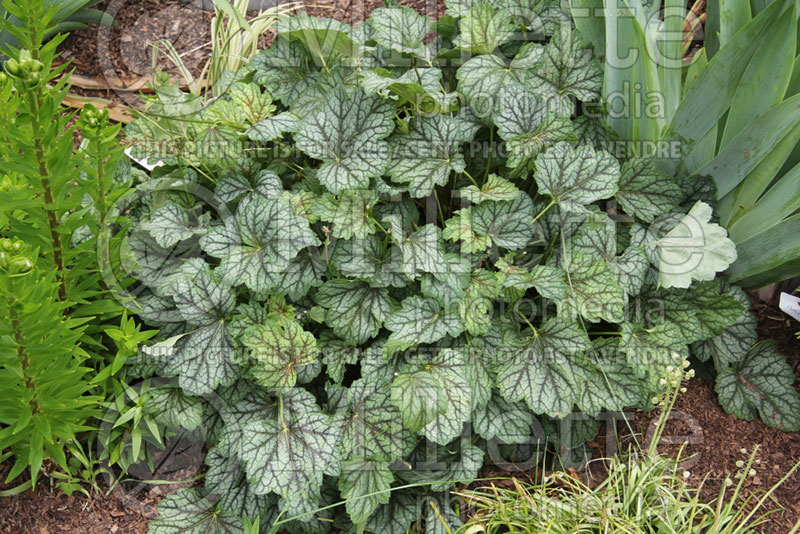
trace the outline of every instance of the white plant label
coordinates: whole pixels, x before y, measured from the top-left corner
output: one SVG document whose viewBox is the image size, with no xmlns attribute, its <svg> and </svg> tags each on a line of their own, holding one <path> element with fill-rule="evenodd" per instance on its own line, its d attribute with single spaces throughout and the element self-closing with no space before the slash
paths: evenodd
<svg viewBox="0 0 800 534">
<path fill-rule="evenodd" d="M 784 292 L 781 293 L 779 308 L 796 320 L 800 321 L 800 298 Z"/>
</svg>

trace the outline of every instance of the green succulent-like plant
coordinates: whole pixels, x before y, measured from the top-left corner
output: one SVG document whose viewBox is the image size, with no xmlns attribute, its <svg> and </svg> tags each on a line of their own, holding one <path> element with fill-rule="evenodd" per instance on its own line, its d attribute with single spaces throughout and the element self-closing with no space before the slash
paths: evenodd
<svg viewBox="0 0 800 534">
<path fill-rule="evenodd" d="M 48 0 L 44 3 L 48 9 L 44 14 L 46 18 L 43 22 L 50 28 L 45 36 L 50 37 L 57 34 L 84 28 L 88 24 L 115 25 L 114 18 L 105 12 L 92 8 L 101 2 L 101 0 Z M 0 5 L 0 20 L 6 21 L 8 25 L 0 30 L 0 50 L 10 46 L 17 46 L 22 41 L 17 33 L 25 31 L 24 21 L 25 17 L 24 11 L 20 10 L 19 5 L 11 0 L 4 0 Z"/>
</svg>

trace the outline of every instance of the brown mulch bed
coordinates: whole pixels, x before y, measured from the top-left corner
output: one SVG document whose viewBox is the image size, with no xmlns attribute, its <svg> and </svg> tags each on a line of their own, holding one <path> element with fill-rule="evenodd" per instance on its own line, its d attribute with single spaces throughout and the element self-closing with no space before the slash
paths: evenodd
<svg viewBox="0 0 800 534">
<path fill-rule="evenodd" d="M 663 443 L 658 452 L 675 455 L 683 444 L 687 442 L 681 457 L 688 457 L 685 468 L 690 474 L 689 483 L 698 488 L 702 482 L 705 499 L 711 499 L 717 495 L 726 477 L 737 472 L 736 461 L 746 461 L 754 447 L 758 447 L 756 474 L 745 481 L 745 492 L 760 498 L 759 493 L 773 487 L 800 459 L 800 432 L 788 433 L 766 427 L 760 420 L 744 421 L 725 413 L 719 406 L 713 384 L 695 377 L 687 385 L 687 392 L 677 398 L 672 420 L 668 422 Z M 800 324 L 790 319 L 773 304 L 763 302 L 753 293 L 751 311 L 757 315 L 759 338 L 776 340 L 779 352 L 786 356 L 796 375 L 800 377 L 800 343 L 794 333 L 800 329 Z M 777 510 L 759 531 L 765 534 L 787 534 L 800 519 L 800 472 L 796 472 L 773 493 L 774 500 L 766 503 L 764 511 Z M 636 414 L 633 425 L 640 442 L 659 415 L 655 412 Z"/>
</svg>

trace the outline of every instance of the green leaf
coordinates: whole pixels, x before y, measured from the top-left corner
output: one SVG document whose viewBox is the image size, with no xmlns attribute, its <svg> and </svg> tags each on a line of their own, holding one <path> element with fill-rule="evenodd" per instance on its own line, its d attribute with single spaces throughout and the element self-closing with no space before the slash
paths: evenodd
<svg viewBox="0 0 800 534">
<path fill-rule="evenodd" d="M 472 185 L 459 189 L 461 198 L 473 203 L 478 204 L 486 200 L 497 201 L 511 201 L 516 199 L 520 193 L 519 189 L 513 184 L 504 178 L 493 173 L 488 175 L 487 179 L 479 189 L 476 185 Z"/>
<path fill-rule="evenodd" d="M 545 47 L 540 61 L 533 71 L 534 80 L 532 84 L 535 88 L 548 87 L 564 101 L 562 105 L 566 110 L 574 107 L 568 97 L 573 97 L 580 101 L 587 102 L 599 102 L 603 76 L 603 72 L 591 49 L 584 47 L 579 33 L 569 25 L 561 25 Z"/>
<path fill-rule="evenodd" d="M 494 311 L 494 300 L 500 296 L 502 284 L 500 279 L 495 273 L 482 269 L 472 271 L 469 284 L 465 292 L 465 296 L 459 304 L 459 311 L 462 317 L 466 331 L 473 335 L 482 335 L 487 333 L 491 326 L 491 322 Z"/>
<path fill-rule="evenodd" d="M 710 222 L 713 208 L 699 200 L 684 217 L 665 235 L 655 242 L 651 258 L 659 271 L 658 279 L 661 286 L 688 288 L 693 280 L 701 281 L 712 280 L 718 272 L 725 270 L 737 257 L 735 244 L 727 236 L 726 230 L 718 225 Z"/>
<path fill-rule="evenodd" d="M 479 2 L 474 4 L 459 22 L 460 32 L 453 43 L 458 47 L 479 54 L 490 54 L 497 48 L 513 38 L 515 29 L 512 20 L 511 14 L 504 10 L 496 10 L 489 2 Z"/>
<path fill-rule="evenodd" d="M 384 347 L 388 354 L 407 349 L 413 346 L 437 342 L 446 336 L 457 337 L 463 330 L 461 318 L 457 313 L 443 309 L 436 300 L 429 298 L 421 298 L 416 295 L 403 300 L 399 309 L 388 314 L 385 321 L 386 327 L 391 333 Z"/>
<path fill-rule="evenodd" d="M 144 404 L 144 408 L 148 413 L 152 413 L 157 422 L 171 429 L 177 429 L 182 428 L 190 432 L 202 424 L 203 407 L 199 399 L 187 395 L 178 387 L 163 386 L 150 389 Z"/>
<path fill-rule="evenodd" d="M 793 386 L 795 377 L 791 367 L 782 355 L 776 352 L 774 342 L 765 341 L 757 344 L 750 349 L 743 360 L 719 371 L 715 388 L 720 402 L 725 411 L 745 420 L 752 420 L 757 413 L 767 426 L 789 432 L 800 430 L 800 399 Z"/>
<path fill-rule="evenodd" d="M 296 322 L 282 318 L 267 323 L 250 326 L 242 335 L 241 340 L 242 344 L 249 349 L 252 366 L 250 371 L 258 384 L 272 390 L 294 387 L 297 380 L 297 368 L 317 362 L 317 345 L 313 334 L 307 332 Z"/>
<path fill-rule="evenodd" d="M 391 385 L 391 402 L 401 413 L 403 425 L 412 432 L 418 432 L 448 409 L 448 402 L 440 383 L 432 374 L 424 371 L 418 371 L 411 374 L 401 374 L 395 377 Z"/>
<path fill-rule="evenodd" d="M 345 276 L 362 279 L 367 282 L 373 287 L 403 287 L 411 281 L 403 272 L 402 258 L 400 254 L 393 254 L 395 249 L 385 246 L 376 235 L 370 235 L 363 239 L 354 238 L 346 241 L 337 241 L 330 257 L 330 262 L 339 273 Z"/>
<path fill-rule="evenodd" d="M 252 194 L 256 194 L 268 198 L 278 198 L 282 196 L 283 192 L 283 187 L 279 178 L 274 172 L 267 170 L 261 170 L 254 177 L 249 178 L 237 173 L 227 173 L 222 176 L 215 190 L 215 197 L 225 203 L 236 201 L 243 195 Z"/>
<path fill-rule="evenodd" d="M 408 184 L 411 196 L 417 198 L 427 197 L 432 193 L 436 185 L 442 186 L 446 184 L 452 171 L 463 172 L 465 168 L 465 162 L 459 148 L 460 144 L 468 141 L 457 120 L 445 115 L 436 114 L 427 116 L 415 116 L 409 121 L 407 133 L 397 133 L 390 139 L 392 160 L 387 172 L 392 179 L 399 183 Z"/>
<path fill-rule="evenodd" d="M 430 30 L 431 23 L 430 19 L 417 13 L 414 9 L 407 7 L 400 8 L 378 8 L 372 11 L 369 18 L 369 24 L 374 31 L 375 39 L 378 45 L 404 53 L 417 54 L 421 53 L 423 48 L 423 40 Z"/>
<path fill-rule="evenodd" d="M 283 37 L 301 42 L 319 65 L 323 67 L 331 66 L 343 57 L 356 58 L 359 54 L 359 44 L 352 39 L 350 26 L 333 18 L 323 18 L 311 17 L 305 11 L 295 15 L 287 17 L 279 17 L 275 23 L 275 30 Z"/>
<path fill-rule="evenodd" d="M 678 369 L 682 362 L 688 355 L 688 349 L 679 329 L 674 323 L 664 322 L 650 328 L 646 328 L 628 323 L 623 324 L 622 327 L 619 346 L 626 355 L 628 365 L 638 378 L 648 378 L 651 387 L 655 387 L 659 380 L 669 374 L 667 367 L 671 366 Z"/>
<path fill-rule="evenodd" d="M 412 490 L 400 491 L 393 492 L 389 503 L 379 506 L 375 513 L 369 518 L 366 524 L 365 531 L 375 534 L 384 534 L 390 532 L 406 532 L 412 523 L 418 519 L 418 511 L 416 494 Z"/>
<path fill-rule="evenodd" d="M 402 256 L 403 272 L 411 278 L 416 278 L 422 273 L 430 273 L 437 277 L 446 273 L 444 251 L 441 230 L 433 224 L 428 224 L 407 236 L 402 228 L 400 218 L 394 215 L 384 218 L 390 225 L 389 231 Z"/>
<path fill-rule="evenodd" d="M 344 456 L 349 457 L 357 456 L 375 460 L 390 462 L 404 457 L 414 449 L 416 437 L 404 427 L 404 419 L 393 398 L 394 390 L 389 388 L 389 381 L 370 376 L 353 382 L 348 390 L 347 395 L 349 411 L 343 423 L 341 449 Z"/>
<path fill-rule="evenodd" d="M 312 206 L 312 213 L 324 221 L 333 223 L 332 233 L 334 237 L 343 239 L 358 238 L 364 238 L 368 235 L 375 233 L 375 225 L 369 214 L 369 210 L 374 206 L 378 199 L 377 193 L 370 190 L 345 190 L 337 198 L 327 193 L 315 200 Z"/>
<path fill-rule="evenodd" d="M 533 175 L 541 192 L 549 194 L 560 207 L 568 211 L 580 211 L 581 207 L 601 199 L 611 197 L 617 192 L 620 171 L 618 162 L 609 154 L 603 151 L 597 151 L 585 144 L 575 148 L 562 141 L 536 158 L 537 172 Z"/>
<path fill-rule="evenodd" d="M 531 440 L 533 432 L 532 428 L 534 417 L 524 404 L 507 402 L 503 397 L 495 392 L 485 407 L 478 408 L 473 415 L 473 423 L 475 430 L 483 439 L 488 440 L 496 439 L 505 444 L 526 443 Z"/>
<path fill-rule="evenodd" d="M 241 516 L 229 513 L 219 513 L 216 508 L 215 501 L 202 497 L 193 489 L 182 488 L 175 494 L 167 497 L 158 504 L 159 515 L 149 524 L 149 532 L 156 534 L 237 534 L 242 532 L 243 526 Z"/>
<path fill-rule="evenodd" d="M 582 391 L 577 403 L 579 409 L 591 416 L 595 416 L 602 411 L 610 410 L 621 411 L 627 408 L 639 405 L 647 399 L 648 390 L 644 388 L 641 380 L 627 363 L 619 358 L 620 352 L 618 339 L 600 338 L 593 342 L 593 346 L 586 354 L 586 359 L 583 363 L 581 371 Z"/>
<path fill-rule="evenodd" d="M 580 383 L 570 360 L 590 347 L 588 335 L 578 324 L 557 319 L 551 319 L 536 331 L 534 335 L 515 339 L 513 345 L 505 349 L 499 356 L 497 367 L 497 386 L 505 399 L 512 402 L 524 400 L 534 413 L 545 413 L 554 417 L 563 417 L 571 412 L 581 393 Z"/>
<path fill-rule="evenodd" d="M 205 475 L 205 485 L 204 490 L 210 498 L 219 499 L 219 506 L 222 511 L 232 513 L 239 517 L 246 515 L 250 518 L 260 517 L 263 524 L 269 524 L 274 520 L 271 516 L 277 515 L 277 498 L 273 495 L 256 495 L 248 482 L 240 461 L 236 456 L 224 457 L 216 447 L 208 451 L 205 460 L 208 469 Z"/>
<path fill-rule="evenodd" d="M 617 278 L 604 259 L 596 259 L 589 257 L 576 255 L 570 258 L 562 267 L 568 274 L 566 278 L 567 289 L 565 298 L 557 303 L 559 315 L 577 320 L 579 315 L 591 322 L 597 322 L 602 320 L 613 323 L 618 323 L 622 321 L 624 316 L 625 294 L 617 282 Z"/>
<path fill-rule="evenodd" d="M 192 224 L 189 219 L 189 213 L 183 208 L 174 204 L 169 204 L 158 208 L 150 216 L 150 220 L 142 224 L 141 228 L 147 231 L 161 247 L 169 248 L 182 241 L 204 232 L 204 227 L 207 217 L 202 217 L 197 224 Z"/>
<path fill-rule="evenodd" d="M 445 445 L 462 434 L 463 426 L 470 418 L 476 401 L 475 394 L 476 390 L 482 386 L 489 387 L 488 377 L 483 377 L 483 384 L 480 383 L 480 378 L 468 364 L 465 358 L 465 351 L 454 349 L 441 349 L 438 354 L 424 365 L 425 370 L 440 384 L 440 391 L 443 397 L 445 409 L 432 420 L 421 430 L 421 434 L 430 440 L 441 445 Z"/>
<path fill-rule="evenodd" d="M 652 222 L 655 218 L 669 213 L 679 205 L 683 198 L 683 193 L 678 184 L 667 175 L 658 169 L 653 161 L 648 159 L 632 159 L 625 162 L 622 166 L 619 187 L 616 197 L 626 212 L 647 222 Z"/>
<path fill-rule="evenodd" d="M 477 234 L 488 236 L 495 245 L 512 250 L 525 248 L 534 237 L 535 229 L 531 222 L 535 215 L 533 202 L 527 194 L 521 193 L 512 201 L 485 201 L 472 209 L 472 228 Z"/>
<path fill-rule="evenodd" d="M 370 287 L 368 283 L 359 281 L 337 280 L 331 280 L 324 283 L 317 293 L 316 298 L 316 303 L 325 309 L 325 321 L 333 330 L 337 336 L 354 344 L 360 344 L 377 335 L 379 329 L 385 318 L 392 308 L 392 302 L 386 289 Z"/>
<path fill-rule="evenodd" d="M 180 387 L 192 395 L 203 395 L 211 392 L 219 385 L 230 385 L 238 376 L 238 369 L 234 361 L 234 351 L 231 338 L 227 330 L 227 318 L 233 310 L 235 297 L 229 286 L 219 281 L 208 272 L 200 272 L 194 279 L 180 279 L 176 284 L 173 298 L 181 315 L 189 326 L 196 328 L 178 340 L 174 347 L 162 349 L 156 348 L 158 358 L 165 360 L 164 373 L 168 376 L 178 376 Z"/>
<path fill-rule="evenodd" d="M 290 112 L 284 112 L 264 119 L 254 124 L 243 133 L 253 141 L 266 142 L 273 141 L 282 137 L 284 133 L 296 132 L 300 123 L 300 118 L 296 115 Z"/>
<path fill-rule="evenodd" d="M 347 189 L 368 189 L 372 178 L 383 174 L 389 162 L 389 148 L 384 140 L 394 129 L 393 121 L 394 107 L 390 102 L 373 95 L 367 95 L 362 91 L 340 87 L 330 93 L 322 108 L 303 118 L 295 138 L 298 148 L 311 157 L 324 162 L 317 172 L 317 177 L 322 184 L 333 193 L 337 194 Z"/>
<path fill-rule="evenodd" d="M 473 221 L 473 208 L 469 207 L 454 212 L 453 217 L 445 221 L 445 227 L 442 232 L 442 236 L 445 240 L 456 242 L 461 241 L 461 254 L 471 254 L 484 251 L 491 246 L 491 238 L 487 235 L 478 235 L 475 231 L 472 225 Z"/>
<path fill-rule="evenodd" d="M 458 88 L 459 92 L 466 96 L 466 100 L 475 110 L 478 115 L 483 116 L 491 114 L 494 110 L 497 98 L 504 90 L 511 87 L 524 86 L 530 82 L 532 77 L 530 69 L 536 61 L 521 53 L 507 63 L 505 58 L 495 54 L 487 55 L 477 55 L 467 60 L 456 72 L 456 76 L 459 81 Z"/>
<path fill-rule="evenodd" d="M 704 361 L 712 359 L 716 367 L 720 368 L 743 360 L 750 348 L 758 341 L 756 317 L 748 311 L 750 300 L 746 293 L 737 286 L 730 286 L 722 293 L 737 301 L 743 311 L 736 320 L 715 337 L 696 344 L 692 347 L 698 358 Z M 709 314 L 713 313 L 713 309 L 706 310 Z"/>
<path fill-rule="evenodd" d="M 372 461 L 362 458 L 354 458 L 343 462 L 338 484 L 343 498 L 346 500 L 346 510 L 354 524 L 359 524 L 367 520 L 378 507 L 379 505 L 388 503 L 391 495 L 390 488 L 394 477 L 387 462 Z"/>
<path fill-rule="evenodd" d="M 321 412 L 314 402 L 311 395 L 303 391 L 290 390 L 280 395 L 282 402 L 275 417 L 268 419 L 258 419 L 246 424 L 241 431 L 241 457 L 254 490 L 258 494 L 274 492 L 286 498 L 318 495 L 323 473 L 336 461 L 336 445 L 341 435 L 341 428 L 327 415 Z"/>
<path fill-rule="evenodd" d="M 274 286 L 274 277 L 283 273 L 301 249 L 317 245 L 318 241 L 306 220 L 296 214 L 292 205 L 280 198 L 267 199 L 260 196 L 255 196 L 240 204 L 234 217 L 226 220 L 223 225 L 212 228 L 201 240 L 202 249 L 212 256 L 222 260 L 219 268 L 225 280 L 232 284 L 244 283 L 252 292 L 265 292 Z"/>
</svg>

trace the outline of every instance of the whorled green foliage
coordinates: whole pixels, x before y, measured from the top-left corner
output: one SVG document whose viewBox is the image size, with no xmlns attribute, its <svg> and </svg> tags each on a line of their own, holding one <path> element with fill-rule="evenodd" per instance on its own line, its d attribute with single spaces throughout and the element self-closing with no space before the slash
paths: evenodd
<svg viewBox="0 0 800 534">
<path fill-rule="evenodd" d="M 569 26 L 559 29 L 557 2 L 449 2 L 454 19 L 436 26 L 444 34 L 428 45 L 428 21 L 405 8 L 381 8 L 359 28 L 300 15 L 285 22 L 274 43 L 235 77 L 253 94 L 270 95 L 275 109 L 253 126 L 216 122 L 204 110 L 202 128 L 222 128 L 242 142 L 256 141 L 232 163 L 211 156 L 193 165 L 202 172 L 189 174 L 172 159 L 159 174 L 213 194 L 191 198 L 166 196 L 132 210 L 149 321 L 170 331 L 162 336 L 178 359 L 142 358 L 149 373 L 174 376 L 187 392 L 205 398 L 218 416 L 207 438 L 214 446 L 210 464 L 226 459 L 243 474 L 235 483 L 257 501 L 264 532 L 329 532 L 332 524 L 341 532 L 403 532 L 416 520 L 420 532 L 444 532 L 440 518 L 458 524 L 444 492 L 454 481 L 475 479 L 488 450 L 522 451 L 534 446 L 532 428 L 544 428 L 550 444 L 568 452 L 576 446 L 558 430 L 575 410 L 594 416 L 603 411 L 648 406 L 665 389 L 663 378 L 680 369 L 692 352 L 741 374 L 773 363 L 780 380 L 761 389 L 786 394 L 777 363 L 748 355 L 753 341 L 739 330 L 750 328 L 742 301 L 713 276 L 730 260 L 730 244 L 707 217 L 709 208 L 695 196 L 695 188 L 679 185 L 641 159 L 621 161 L 603 148 L 610 135 L 595 118 L 574 116 L 574 100 L 590 101 L 600 93 L 599 69 Z M 710 233 L 716 240 L 693 249 L 710 256 L 676 272 L 679 238 L 697 244 L 703 235 L 686 234 L 686 228 Z M 217 348 L 196 346 L 185 341 L 211 328 L 220 336 Z M 738 403 L 741 414 L 774 414 L 748 397 Z M 523 28 L 540 30 L 541 43 L 508 40 L 509 27 L 517 39 Z M 598 429 L 591 421 L 568 434 L 583 441 Z M 210 503 L 218 516 L 243 510 L 224 501 Z M 741 353 L 720 355 L 732 335 L 742 342 Z M 133 124 L 127 133 L 144 147 L 143 126 Z M 466 49 L 475 53 L 457 66 L 452 60 Z M 189 210 L 202 229 L 177 216 Z M 154 220 L 171 221 L 168 236 Z M 153 268 L 147 260 L 154 257 L 166 259 Z"/>
</svg>

